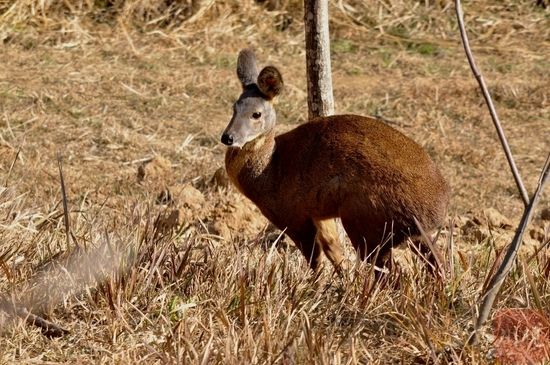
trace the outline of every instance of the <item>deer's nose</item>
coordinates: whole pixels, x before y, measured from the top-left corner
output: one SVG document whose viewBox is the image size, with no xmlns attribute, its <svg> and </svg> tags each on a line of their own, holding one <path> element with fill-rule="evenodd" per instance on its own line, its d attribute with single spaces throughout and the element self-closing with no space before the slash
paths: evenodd
<svg viewBox="0 0 550 365">
<path fill-rule="evenodd" d="M 229 134 L 223 134 L 221 138 L 221 142 L 226 145 L 231 146 L 233 144 L 234 140 L 233 141 L 233 136 Z"/>
</svg>

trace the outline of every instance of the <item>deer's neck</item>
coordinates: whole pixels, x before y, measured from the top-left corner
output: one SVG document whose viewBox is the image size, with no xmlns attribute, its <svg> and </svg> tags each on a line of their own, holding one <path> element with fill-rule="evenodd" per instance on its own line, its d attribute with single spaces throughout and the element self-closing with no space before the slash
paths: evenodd
<svg viewBox="0 0 550 365">
<path fill-rule="evenodd" d="M 232 147 L 227 150 L 225 158 L 227 174 L 235 186 L 246 196 L 253 200 L 255 196 L 271 190 L 273 182 L 273 167 L 272 162 L 276 149 L 274 130 L 267 135 L 262 136 L 246 144 L 241 148 Z"/>
</svg>

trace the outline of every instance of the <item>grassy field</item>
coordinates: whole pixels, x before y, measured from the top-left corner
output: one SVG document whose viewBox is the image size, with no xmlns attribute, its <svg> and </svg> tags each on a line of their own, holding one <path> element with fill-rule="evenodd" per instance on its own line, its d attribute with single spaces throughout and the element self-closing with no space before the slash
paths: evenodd
<svg viewBox="0 0 550 365">
<path fill-rule="evenodd" d="M 462 346 L 472 328 L 481 293 L 498 252 L 509 243 L 524 208 L 461 44 L 452 1 L 362 0 L 329 1 L 335 112 L 377 116 L 423 145 L 438 164 L 453 190 L 448 219 L 438 241 L 445 258 L 446 277 L 439 281 L 426 274 L 425 265 L 398 248 L 394 255 L 403 263 L 391 286 L 372 286 L 372 268 L 357 261 L 349 243 L 344 244 L 351 270 L 337 277 L 328 266 L 315 281 L 300 253 L 223 177 L 224 148 L 219 141 L 241 89 L 235 73 L 237 54 L 245 46 L 255 50 L 261 65 L 275 64 L 282 72 L 287 87 L 278 105 L 278 131 L 283 132 L 305 122 L 307 114 L 304 41 L 301 1 L 285 0 L 273 12 L 251 1 L 222 0 L 48 1 L 0 1 L 0 289 L 0 363 L 37 364 L 58 363 L 279 364 L 495 363 L 507 361 L 489 327 L 479 347 Z M 488 85 L 527 189 L 533 192 L 550 146 L 550 11 L 528 0 L 465 2 L 464 9 L 473 53 Z M 545 249 L 535 254 L 535 249 L 549 240 L 549 222 L 541 219 L 541 209 L 550 207 L 550 193 L 546 191 L 517 264 L 504 286 L 495 308 L 549 308 L 549 260 Z M 61 337 L 49 336 L 14 313 L 13 306 L 26 309 L 70 331 Z M 58 158 L 61 162 L 69 213 L 70 233 L 66 230 Z"/>
</svg>

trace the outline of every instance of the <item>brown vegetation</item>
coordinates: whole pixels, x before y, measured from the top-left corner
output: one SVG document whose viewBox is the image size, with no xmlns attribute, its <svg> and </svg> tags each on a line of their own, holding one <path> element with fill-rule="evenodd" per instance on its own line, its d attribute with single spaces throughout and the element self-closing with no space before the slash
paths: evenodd
<svg viewBox="0 0 550 365">
<path fill-rule="evenodd" d="M 330 5 L 333 78 L 336 112 L 379 116 L 426 148 L 453 188 L 448 223 L 439 240 L 447 265 L 446 280 L 435 283 L 417 259 L 395 252 L 404 263 L 394 288 L 372 287 L 370 272 L 359 264 L 342 277 L 334 277 L 329 269 L 313 282 L 305 259 L 270 227 L 260 213 L 216 172 L 223 164 L 224 147 L 218 142 L 240 88 L 234 72 L 238 50 L 250 46 L 264 62 L 284 71 L 286 87 L 278 106 L 278 131 L 283 132 L 303 122 L 307 116 L 302 14 L 299 1 L 281 1 L 276 12 L 250 1 L 47 1 L 25 0 L 0 3 L 0 251 L 2 302 L 15 304 L 71 331 L 62 337 L 50 338 L 5 307 L 0 316 L 0 357 L 2 363 L 201 363 L 386 363 L 460 360 L 465 363 L 491 362 L 493 337 L 487 336 L 479 347 L 462 351 L 479 295 L 498 251 L 506 244 L 523 208 L 486 110 L 461 48 L 452 3 L 440 1 L 332 1 Z M 492 94 L 526 186 L 532 192 L 550 145 L 550 10 L 535 6 L 534 1 L 489 1 L 464 4 L 472 48 Z M 533 248 L 548 240 L 548 222 L 541 220 L 540 209 L 526 242 L 522 263 L 504 285 L 497 307 L 548 308 L 548 260 L 544 249 L 535 256 Z M 56 154 L 62 155 L 72 237 L 66 239 Z M 348 243 L 344 255 L 353 265 L 355 257 Z M 541 209 L 550 205 L 548 191 L 542 196 Z"/>
</svg>

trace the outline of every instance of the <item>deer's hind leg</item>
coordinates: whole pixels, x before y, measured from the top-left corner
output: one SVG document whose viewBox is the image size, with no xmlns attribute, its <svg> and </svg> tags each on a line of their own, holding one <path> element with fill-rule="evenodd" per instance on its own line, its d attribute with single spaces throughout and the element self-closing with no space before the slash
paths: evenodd
<svg viewBox="0 0 550 365">
<path fill-rule="evenodd" d="M 378 267 L 382 268 L 386 265 L 389 258 L 393 240 L 393 233 L 391 228 L 384 222 L 377 221 L 373 219 L 368 221 L 362 219 L 358 219 L 353 216 L 342 215 L 341 219 L 345 230 L 358 255 L 361 260 L 366 260 L 373 263 Z"/>
<path fill-rule="evenodd" d="M 341 269 L 342 259 L 342 250 L 340 245 L 339 234 L 335 219 L 327 219 L 325 220 L 314 220 L 314 224 L 317 229 L 317 235 L 316 237 L 317 241 L 321 246 L 323 251 L 334 267 L 337 271 Z"/>
</svg>

